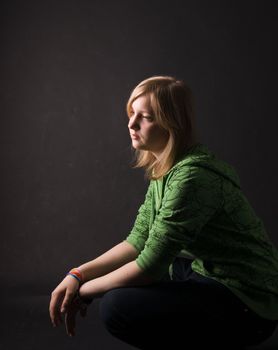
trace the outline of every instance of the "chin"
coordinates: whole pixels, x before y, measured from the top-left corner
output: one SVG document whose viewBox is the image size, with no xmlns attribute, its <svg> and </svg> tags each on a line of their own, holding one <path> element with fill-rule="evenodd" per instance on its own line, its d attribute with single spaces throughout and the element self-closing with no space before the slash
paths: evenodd
<svg viewBox="0 0 278 350">
<path fill-rule="evenodd" d="M 136 142 L 136 141 L 137 140 L 133 140 L 132 143 L 132 145 L 135 149 L 139 149 L 143 146 L 139 144 L 141 143 Z"/>
<path fill-rule="evenodd" d="M 133 146 L 133 149 L 140 151 L 140 150 L 143 151 L 147 151 L 147 149 L 145 147 L 141 146 Z"/>
</svg>

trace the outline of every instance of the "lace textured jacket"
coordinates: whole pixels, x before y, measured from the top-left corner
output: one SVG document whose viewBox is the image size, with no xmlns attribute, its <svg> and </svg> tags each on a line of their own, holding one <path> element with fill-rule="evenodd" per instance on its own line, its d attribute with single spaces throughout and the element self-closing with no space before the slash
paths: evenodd
<svg viewBox="0 0 278 350">
<path fill-rule="evenodd" d="M 197 273 L 216 280 L 225 285 L 256 313 L 268 319 L 278 320 L 278 252 L 270 240 L 265 230 L 262 220 L 258 218 L 242 191 L 239 179 L 233 167 L 220 159 L 203 144 L 199 143 L 194 146 L 159 180 L 151 180 L 146 194 L 144 203 L 140 206 L 133 228 L 125 240 L 134 246 L 140 253 L 136 260 L 138 266 L 159 280 L 167 273 L 171 274 L 173 262 L 176 256 L 192 257 L 192 269 Z"/>
</svg>

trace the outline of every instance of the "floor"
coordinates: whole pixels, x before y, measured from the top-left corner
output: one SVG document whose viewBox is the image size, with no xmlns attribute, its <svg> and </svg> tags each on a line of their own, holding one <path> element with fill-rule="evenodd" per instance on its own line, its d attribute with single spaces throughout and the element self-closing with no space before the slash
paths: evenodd
<svg viewBox="0 0 278 350">
<path fill-rule="evenodd" d="M 2 318 L 1 323 L 1 328 L 2 334 L 0 338 L 0 350 L 13 350 L 17 349 L 24 350 L 38 349 L 43 350 L 59 350 L 82 350 L 133 350 L 135 348 L 120 341 L 110 335 L 98 319 L 98 302 L 96 299 L 91 306 L 86 318 L 79 318 L 77 322 L 76 336 L 72 338 L 68 337 L 63 324 L 56 328 L 53 328 L 48 314 L 49 296 L 26 297 L 7 298 L 5 304 L 1 303 Z"/>
<path fill-rule="evenodd" d="M 98 305 L 99 301 L 95 300 L 88 311 L 88 314 L 85 319 L 79 318 L 77 322 L 76 336 L 72 338 L 68 337 L 66 333 L 63 324 L 57 328 L 52 327 L 48 314 L 49 296 L 25 296 L 19 297 L 8 296 L 2 297 L 1 308 L 2 314 L 1 327 L 2 335 L 0 338 L 0 350 L 13 350 L 17 349 L 24 350 L 28 350 L 40 348 L 40 350 L 53 349 L 66 350 L 134 350 L 135 348 L 124 343 L 111 336 L 106 330 L 98 318 Z M 278 329 L 271 338 L 259 347 L 253 347 L 254 350 L 278 350 Z"/>
</svg>

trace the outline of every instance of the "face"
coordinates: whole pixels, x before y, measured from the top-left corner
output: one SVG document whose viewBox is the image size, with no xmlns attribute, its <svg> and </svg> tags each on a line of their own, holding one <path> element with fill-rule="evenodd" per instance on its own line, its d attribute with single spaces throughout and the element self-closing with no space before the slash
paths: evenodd
<svg viewBox="0 0 278 350">
<path fill-rule="evenodd" d="M 128 125 L 129 130 L 132 142 L 132 146 L 136 149 L 151 151 L 157 159 L 161 153 L 164 149 L 167 143 L 169 136 L 168 132 L 160 126 L 156 122 L 151 108 L 149 96 L 143 95 L 134 100 L 131 107 L 132 107 L 130 118 Z"/>
</svg>

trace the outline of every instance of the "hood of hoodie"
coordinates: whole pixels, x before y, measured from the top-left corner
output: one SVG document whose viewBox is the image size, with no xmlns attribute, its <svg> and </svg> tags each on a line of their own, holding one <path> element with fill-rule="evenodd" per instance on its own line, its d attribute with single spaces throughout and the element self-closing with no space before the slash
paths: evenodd
<svg viewBox="0 0 278 350">
<path fill-rule="evenodd" d="M 237 187 L 241 189 L 240 180 L 233 166 L 232 166 L 216 156 L 207 146 L 201 143 L 197 143 L 189 149 L 179 162 L 178 161 L 172 169 L 179 165 L 184 164 L 188 164 L 205 168 L 216 173 L 221 176 L 233 183 Z"/>
</svg>

